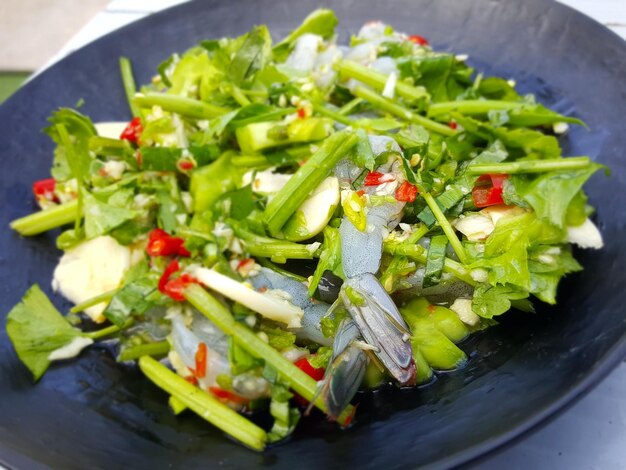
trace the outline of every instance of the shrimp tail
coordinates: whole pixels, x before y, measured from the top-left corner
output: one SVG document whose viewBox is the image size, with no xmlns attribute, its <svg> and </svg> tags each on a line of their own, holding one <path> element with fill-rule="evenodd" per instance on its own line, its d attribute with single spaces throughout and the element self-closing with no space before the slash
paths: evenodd
<svg viewBox="0 0 626 470">
<path fill-rule="evenodd" d="M 416 379 L 416 367 L 414 362 L 410 340 L 411 335 L 409 329 L 394 303 L 375 276 L 370 273 L 365 273 L 347 280 L 341 292 L 340 297 L 360 331 L 366 343 L 373 347 L 373 352 L 394 379 L 402 386 L 414 384 Z"/>
</svg>

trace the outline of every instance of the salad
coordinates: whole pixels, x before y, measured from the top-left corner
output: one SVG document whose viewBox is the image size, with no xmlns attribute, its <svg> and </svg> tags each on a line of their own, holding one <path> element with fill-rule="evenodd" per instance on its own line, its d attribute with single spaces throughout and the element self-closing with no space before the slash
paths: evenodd
<svg viewBox="0 0 626 470">
<path fill-rule="evenodd" d="M 602 166 L 585 157 L 563 157 L 557 136 L 582 121 L 555 112 L 516 90 L 514 80 L 484 76 L 466 64 L 466 56 L 434 51 L 422 36 L 403 34 L 380 22 L 367 22 L 346 46 L 336 43 L 334 12 L 323 9 L 311 13 L 297 29 L 275 44 L 266 26 L 257 26 L 241 37 L 208 40 L 163 62 L 151 82 L 137 90 L 129 59 L 120 59 L 121 77 L 133 117 L 130 122 L 95 123 L 75 109 L 57 109 L 45 131 L 56 144 L 50 178 L 32 184 L 40 211 L 11 222 L 11 227 L 25 237 L 61 227 L 55 243 L 62 252 L 51 287 L 75 305 L 64 316 L 35 284 L 8 315 L 6 328 L 18 356 L 38 381 L 52 362 L 77 357 L 84 348 L 103 341 L 114 344 L 119 363 L 139 369 L 168 395 L 173 413 L 194 412 L 253 450 L 289 437 L 303 415 L 322 413 L 346 428 L 355 417 L 356 392 L 386 385 L 414 386 L 434 381 L 438 372 L 461 368 L 469 361 L 462 343 L 469 335 L 492 325 L 511 308 L 532 313 L 534 299 L 555 305 L 559 280 L 582 269 L 572 254 L 572 243 L 586 249 L 603 247 L 582 185 Z M 259 426 L 258 413 L 269 413 L 274 420 L 271 428 Z"/>
</svg>

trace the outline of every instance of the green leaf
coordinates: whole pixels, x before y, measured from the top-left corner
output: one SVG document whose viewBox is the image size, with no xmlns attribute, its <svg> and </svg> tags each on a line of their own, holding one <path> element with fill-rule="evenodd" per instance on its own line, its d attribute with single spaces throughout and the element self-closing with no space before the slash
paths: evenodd
<svg viewBox="0 0 626 470">
<path fill-rule="evenodd" d="M 474 295 L 472 302 L 472 310 L 478 315 L 484 318 L 490 319 L 506 312 L 511 308 L 511 300 L 518 300 L 528 298 L 528 292 L 511 285 L 499 285 L 493 286 L 488 284 L 482 283 L 475 288 Z"/>
<path fill-rule="evenodd" d="M 363 129 L 359 129 L 356 133 L 359 140 L 352 155 L 352 159 L 355 165 L 356 165 L 360 168 L 366 168 L 373 172 L 376 159 L 371 147 L 367 134 Z"/>
<path fill-rule="evenodd" d="M 190 189 L 194 202 L 194 212 L 202 212 L 210 208 L 217 199 L 225 193 L 236 189 L 242 175 L 242 171 L 230 164 L 230 159 L 232 155 L 229 153 L 223 153 L 217 160 L 206 166 L 196 169 L 192 174 L 191 178 Z"/>
<path fill-rule="evenodd" d="M 478 88 L 479 93 L 484 97 L 488 99 L 493 99 L 505 101 L 518 101 L 522 98 L 508 82 L 507 80 L 497 77 L 488 77 L 481 80 L 480 81 Z"/>
<path fill-rule="evenodd" d="M 85 224 L 85 234 L 87 239 L 94 238 L 106 234 L 123 223 L 135 217 L 135 212 L 129 209 L 114 206 L 100 201 L 90 193 L 84 191 L 83 198 L 83 208 Z"/>
<path fill-rule="evenodd" d="M 449 241 L 445 235 L 437 235 L 432 237 L 429 245 L 423 283 L 424 288 L 435 286 L 440 282 L 445 259 L 446 249 Z"/>
<path fill-rule="evenodd" d="M 562 115 L 547 108 L 540 104 L 532 104 L 512 109 L 508 111 L 508 123 L 513 126 L 532 127 L 546 125 L 561 122 L 574 123 L 572 124 L 584 125 L 584 123 L 579 119 Z"/>
<path fill-rule="evenodd" d="M 63 347 L 68 345 L 78 338 L 81 338 L 82 344 L 73 351 L 73 355 L 77 355 L 81 349 L 93 342 L 89 339 L 83 338 L 81 331 L 69 325 L 38 285 L 33 285 L 25 294 L 21 301 L 8 313 L 6 326 L 8 335 L 20 359 L 32 373 L 35 380 L 39 379 L 51 364 L 50 354 Z"/>
<path fill-rule="evenodd" d="M 342 279 L 345 278 L 342 268 L 341 245 L 339 230 L 330 226 L 326 226 L 323 231 L 324 236 L 324 240 L 318 264 L 312 277 L 309 286 L 309 296 L 313 297 L 316 291 L 320 281 L 325 271 L 330 271 Z"/>
<path fill-rule="evenodd" d="M 333 353 L 333 349 L 331 347 L 323 346 L 316 351 L 317 352 L 306 359 L 313 368 L 326 368 L 332 357 Z"/>
<path fill-rule="evenodd" d="M 274 59 L 277 61 L 285 61 L 291 47 L 297 38 L 308 33 L 315 34 L 327 39 L 334 35 L 335 30 L 338 20 L 332 10 L 326 9 L 317 9 L 305 18 L 302 24 L 294 30 L 285 38 L 273 48 Z"/>
<path fill-rule="evenodd" d="M 519 194 L 533 207 L 539 217 L 547 220 L 558 227 L 564 227 L 566 215 L 571 202 L 591 175 L 604 166 L 594 163 L 587 168 L 581 170 L 566 172 L 551 172 L 542 174 L 525 186 L 522 179 L 515 177 L 513 181 Z"/>
<path fill-rule="evenodd" d="M 65 108 L 61 108 L 54 112 L 48 120 L 52 125 L 44 129 L 44 132 L 49 135 L 58 146 L 55 150 L 53 167 L 51 171 L 53 177 L 59 181 L 66 181 L 74 176 L 71 164 L 73 164 L 77 174 L 81 175 L 84 179 L 88 176 L 88 172 L 91 159 L 89 155 L 89 141 L 92 136 L 96 136 L 97 132 L 91 120 L 86 116 L 73 109 Z M 71 155 L 69 154 L 65 144 L 56 126 L 62 124 L 65 128 L 72 141 Z M 76 162 L 69 162 L 67 157 L 71 157 Z"/>
<path fill-rule="evenodd" d="M 117 326 L 122 327 L 128 318 L 133 314 L 141 315 L 153 305 L 147 298 L 156 288 L 158 279 L 155 275 L 147 274 L 123 286 L 113 297 L 106 308 L 103 314 L 107 319 Z"/>
<path fill-rule="evenodd" d="M 550 304 L 556 304 L 556 295 L 558 284 L 564 275 L 571 273 L 581 271 L 582 267 L 575 259 L 572 255 L 569 247 L 561 246 L 541 246 L 529 253 L 529 264 L 531 283 L 530 292 L 543 301 Z"/>
<path fill-rule="evenodd" d="M 489 281 L 492 285 L 499 284 L 507 284 L 516 286 L 529 291 L 531 283 L 528 262 L 527 248 L 529 243 L 524 233 L 516 238 L 514 243 L 511 243 L 507 250 L 496 256 L 490 257 L 486 257 L 474 263 L 472 267 L 479 267 L 489 269 Z"/>
<path fill-rule="evenodd" d="M 151 147 L 141 147 L 140 151 L 142 158 L 142 162 L 141 166 L 143 170 L 150 171 L 178 171 L 177 163 L 182 154 L 182 149 L 178 148 L 158 147 Z"/>
<path fill-rule="evenodd" d="M 279 328 L 270 327 L 264 324 L 261 327 L 261 331 L 267 334 L 269 344 L 274 348 L 280 351 L 290 348 L 295 344 L 296 338 L 295 334 Z"/>
<path fill-rule="evenodd" d="M 228 74 L 232 81 L 238 85 L 250 77 L 258 70 L 262 69 L 270 59 L 271 55 L 271 37 L 266 25 L 255 26 L 246 36 L 242 45 L 232 59 L 228 70 Z"/>
</svg>

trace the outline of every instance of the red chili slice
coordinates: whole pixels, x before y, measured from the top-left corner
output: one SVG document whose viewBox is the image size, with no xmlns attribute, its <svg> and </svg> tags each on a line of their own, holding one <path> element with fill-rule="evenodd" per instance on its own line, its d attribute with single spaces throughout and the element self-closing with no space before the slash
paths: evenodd
<svg viewBox="0 0 626 470">
<path fill-rule="evenodd" d="M 204 342 L 200 342 L 197 350 L 195 356 L 195 376 L 198 378 L 203 378 L 206 376 L 207 364 L 207 346 Z"/>
<path fill-rule="evenodd" d="M 417 196 L 418 192 L 417 186 L 413 185 L 407 181 L 404 181 L 396 191 L 395 197 L 397 201 L 404 202 L 414 202 Z"/>
<path fill-rule="evenodd" d="M 504 182 L 508 177 L 508 175 L 502 174 L 487 174 L 479 177 L 472 192 L 472 196 L 475 206 L 479 208 L 502 204 L 504 203 L 502 196 Z"/>
<path fill-rule="evenodd" d="M 393 180 L 393 177 L 391 175 L 385 174 L 378 172 L 369 172 L 366 176 L 364 180 L 364 186 L 376 186 Z"/>
<path fill-rule="evenodd" d="M 162 229 L 157 228 L 150 232 L 146 250 L 149 256 L 172 256 L 176 255 L 188 257 L 190 253 L 184 246 L 184 240 L 179 237 L 175 237 L 170 235 Z"/>
<path fill-rule="evenodd" d="M 194 277 L 187 273 L 182 273 L 180 276 L 172 280 L 168 280 L 165 284 L 162 291 L 164 294 L 177 301 L 185 301 L 184 291 L 190 284 L 194 283 L 198 283 L 198 280 L 194 278 Z"/>
<path fill-rule="evenodd" d="M 216 386 L 212 386 L 208 388 L 209 392 L 213 394 L 216 398 L 223 402 L 231 402 L 243 405 L 248 404 L 249 400 L 236 394 Z"/>
<path fill-rule="evenodd" d="M 143 128 L 140 117 L 136 117 L 132 120 L 131 120 L 124 130 L 122 132 L 119 139 L 127 140 L 136 144 L 139 144 L 139 139 L 143 130 Z"/>
<path fill-rule="evenodd" d="M 418 45 L 424 46 L 429 45 L 429 42 L 423 37 L 419 35 L 410 35 L 408 38 L 410 41 Z"/>
<path fill-rule="evenodd" d="M 49 178 L 36 181 L 33 184 L 33 194 L 38 198 L 44 197 L 43 198 L 53 201 L 58 202 L 58 198 L 56 196 L 54 192 L 55 190 L 56 182 L 53 178 Z"/>
<path fill-rule="evenodd" d="M 325 368 L 314 368 L 310 363 L 307 358 L 302 358 L 297 361 L 293 364 L 296 366 L 312 378 L 317 381 L 322 380 L 324 376 L 325 372 Z M 303 406 L 307 406 L 309 402 L 305 398 L 298 394 L 294 392 L 294 399 L 299 405 Z"/>
<path fill-rule="evenodd" d="M 169 282 L 171 275 L 180 270 L 180 266 L 177 260 L 172 260 L 167 266 L 164 271 L 159 280 L 158 284 L 158 288 L 160 292 L 165 293 L 165 285 Z"/>
</svg>

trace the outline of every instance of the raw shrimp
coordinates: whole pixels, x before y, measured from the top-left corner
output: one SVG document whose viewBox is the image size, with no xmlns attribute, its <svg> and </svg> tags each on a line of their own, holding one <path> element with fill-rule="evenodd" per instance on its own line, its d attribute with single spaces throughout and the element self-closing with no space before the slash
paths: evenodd
<svg viewBox="0 0 626 470">
<path fill-rule="evenodd" d="M 342 288 L 340 298 L 358 327 L 366 342 L 373 347 L 374 353 L 389 372 L 400 385 L 408 385 L 414 383 L 416 371 L 410 341 L 410 332 L 395 304 L 375 276 L 379 269 L 382 255 L 382 242 L 388 232 L 398 223 L 404 204 L 394 200 L 370 208 L 366 215 L 367 222 L 365 231 L 358 230 L 346 215 L 343 219 L 340 227 L 342 256 L 342 267 L 347 279 Z M 400 148 L 391 137 L 370 136 L 370 145 L 375 156 L 388 152 L 391 154 L 386 164 L 380 166 L 377 171 L 381 173 L 391 173 L 393 180 L 374 187 L 366 187 L 366 192 L 371 195 L 382 196 L 393 195 L 398 184 L 402 183 L 403 176 L 399 168 L 400 163 L 398 159 Z M 350 174 L 345 167 L 336 169 L 344 177 Z"/>
</svg>

